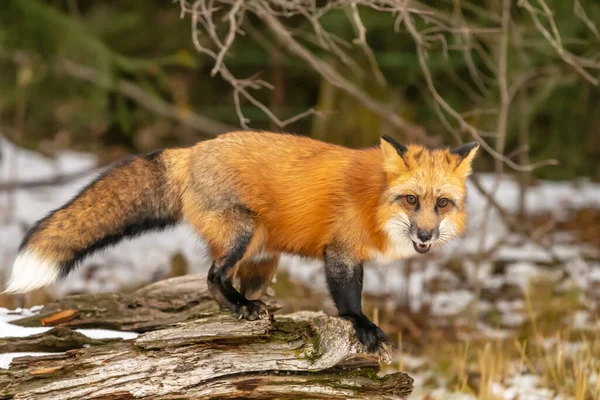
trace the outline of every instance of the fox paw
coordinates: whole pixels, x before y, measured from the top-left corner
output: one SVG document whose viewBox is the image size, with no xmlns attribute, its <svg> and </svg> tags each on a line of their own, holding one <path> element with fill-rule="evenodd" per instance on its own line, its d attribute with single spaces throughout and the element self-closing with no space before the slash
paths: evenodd
<svg viewBox="0 0 600 400">
<path fill-rule="evenodd" d="M 238 319 L 245 319 L 251 321 L 259 319 L 269 319 L 269 313 L 265 303 L 259 300 L 248 300 L 246 304 L 236 306 L 234 313 L 234 315 L 238 317 Z"/>
<path fill-rule="evenodd" d="M 368 353 L 376 354 L 383 362 L 388 363 L 391 361 L 391 341 L 380 328 L 370 321 L 366 320 L 367 321 L 362 321 L 355 324 L 355 329 L 358 340 L 365 348 Z"/>
</svg>

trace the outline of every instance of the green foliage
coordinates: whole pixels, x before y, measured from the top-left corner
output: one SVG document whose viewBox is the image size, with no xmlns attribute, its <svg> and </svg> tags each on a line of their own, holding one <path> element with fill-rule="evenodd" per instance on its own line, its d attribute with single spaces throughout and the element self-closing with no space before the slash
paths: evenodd
<svg viewBox="0 0 600 400">
<path fill-rule="evenodd" d="M 19 101 L 25 101 L 27 108 L 24 145 L 44 149 L 43 143 L 59 143 L 58 137 L 68 136 L 68 146 L 105 153 L 122 146 L 127 151 L 146 151 L 158 146 L 190 144 L 200 137 L 190 129 L 152 113 L 113 90 L 119 81 L 131 82 L 184 110 L 189 109 L 229 124 L 239 125 L 230 85 L 218 77 L 210 77 L 212 61 L 196 52 L 191 42 L 189 18 L 180 19 L 178 5 L 172 2 L 43 0 L 4 0 L 0 20 L 0 130 L 12 126 Z M 508 79 L 512 84 L 531 71 L 553 66 L 556 72 L 529 80 L 510 106 L 506 144 L 507 154 L 519 149 L 521 127 L 528 129 L 531 161 L 557 157 L 562 166 L 538 169 L 535 176 L 552 179 L 569 179 L 580 175 L 600 178 L 597 161 L 600 157 L 600 90 L 586 81 L 561 59 L 535 27 L 529 15 L 513 1 L 511 18 L 513 24 L 508 57 Z M 456 141 L 439 116 L 418 62 L 414 41 L 403 26 L 396 33 L 391 15 L 362 7 L 359 12 L 367 31 L 367 40 L 388 83 L 378 83 L 360 46 L 351 45 L 355 35 L 348 9 L 327 13 L 320 21 L 324 29 L 350 45 L 340 44 L 356 63 L 353 68 L 315 44 L 314 31 L 306 19 L 299 17 L 281 21 L 306 35 L 295 36 L 317 56 L 329 61 L 348 79 L 376 99 L 390 105 L 401 117 L 425 128 L 448 146 Z M 402 136 L 356 100 L 326 82 L 300 60 L 286 54 L 278 66 L 272 63 L 273 51 L 285 52 L 285 48 L 266 48 L 245 28 L 246 35 L 240 35 L 225 60 L 232 73 L 241 79 L 257 75 L 270 82 L 277 75 L 283 76 L 284 86 L 276 88 L 284 102 L 278 105 L 272 92 L 265 89 L 253 92 L 259 100 L 276 109 L 281 120 L 314 106 L 325 115 L 321 118 L 306 118 L 288 126 L 287 130 L 354 147 L 374 145 L 383 132 Z M 469 52 L 486 88 L 482 90 L 465 60 L 464 37 L 445 34 L 445 41 L 430 42 L 428 62 L 437 90 L 458 112 L 497 109 L 499 89 L 491 68 L 476 50 Z M 547 0 L 568 51 L 598 61 L 600 41 L 574 12 L 572 1 Z M 463 18 L 474 27 L 497 27 L 499 22 L 494 17 L 501 2 L 490 0 L 462 8 Z M 96 74 L 93 84 L 61 71 L 64 58 L 95 70 Z M 246 101 L 241 108 L 254 129 L 274 129 L 266 115 Z M 466 116 L 469 123 L 484 131 L 496 130 L 496 113 L 483 113 Z M 497 57 L 498 35 L 472 35 L 474 42 L 492 58 Z M 593 0 L 579 0 L 590 19 L 600 26 L 600 3 Z M 432 0 L 425 2 L 438 12 L 453 16 L 452 0 Z M 33 79 L 25 86 L 18 86 L 17 76 L 25 67 L 33 70 Z M 256 17 L 246 18 L 268 41 L 272 39 Z M 483 157 L 479 168 L 491 167 L 492 159 Z M 415 18 L 418 30 L 431 27 L 422 20 Z M 200 36 L 204 46 L 212 46 L 207 37 Z M 454 129 L 459 127 L 448 117 Z"/>
</svg>

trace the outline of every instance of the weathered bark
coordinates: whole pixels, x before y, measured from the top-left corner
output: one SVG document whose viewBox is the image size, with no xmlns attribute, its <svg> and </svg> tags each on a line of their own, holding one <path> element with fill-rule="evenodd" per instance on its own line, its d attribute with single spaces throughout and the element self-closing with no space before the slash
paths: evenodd
<svg viewBox="0 0 600 400">
<path fill-rule="evenodd" d="M 101 344 L 82 340 L 82 344 L 98 346 L 81 348 L 50 356 L 16 358 L 8 370 L 0 370 L 0 399 L 72 399 L 191 398 L 332 399 L 403 399 L 412 391 L 412 380 L 407 374 L 397 373 L 381 377 L 377 376 L 378 364 L 374 358 L 361 355 L 362 347 L 356 340 L 351 324 L 344 320 L 327 316 L 323 313 L 303 312 L 280 316 L 270 320 L 247 321 L 236 319 L 228 313 L 216 311 L 216 307 L 200 304 L 211 300 L 205 300 L 192 306 L 205 311 L 192 313 L 195 319 L 178 323 L 162 329 L 143 333 L 135 339 Z M 166 281 L 138 291 L 132 295 L 146 309 L 158 310 L 160 317 L 166 306 L 156 304 L 173 304 L 171 295 L 164 297 Z M 137 323 L 148 331 L 151 320 L 135 319 L 126 311 L 127 318 L 119 318 L 117 313 L 99 306 L 92 314 L 95 326 L 100 322 L 100 312 L 127 327 Z M 73 309 L 74 304 L 90 308 L 89 300 L 97 296 L 77 296 L 77 301 L 66 299 L 53 304 L 57 312 L 57 303 Z M 171 283 L 196 282 L 196 291 L 201 292 L 205 286 L 202 280 L 189 277 L 172 279 Z M 28 340 L 18 339 L 20 345 L 56 336 L 56 329 Z M 75 318 L 61 324 L 72 324 L 82 316 L 90 321 L 84 309 Z M 181 304 L 190 304 L 183 291 Z M 110 297 L 121 301 L 126 295 Z M 181 307 L 179 312 L 186 313 L 189 308 Z M 128 309 L 117 302 L 120 311 Z M 12 349 L 21 351 L 18 342 Z"/>
<path fill-rule="evenodd" d="M 42 320 L 64 310 L 79 310 L 72 319 L 57 323 L 58 326 L 77 328 L 101 328 L 128 331 L 145 332 L 163 327 L 209 313 L 213 313 L 220 308 L 212 299 L 206 285 L 206 277 L 201 275 L 188 275 L 157 282 L 129 294 L 121 293 L 104 293 L 69 296 L 46 305 L 40 314 L 11 322 L 20 326 L 43 326 Z M 265 299 L 269 311 L 274 311 L 281 307 L 272 299 Z"/>
<path fill-rule="evenodd" d="M 5 338 L 0 338 L 0 353 L 19 352 L 57 352 L 89 346 L 97 346 L 120 341 L 120 339 L 92 339 L 82 334 L 67 328 L 60 327 L 56 327 L 44 333 L 32 335 L 27 337 Z"/>
</svg>

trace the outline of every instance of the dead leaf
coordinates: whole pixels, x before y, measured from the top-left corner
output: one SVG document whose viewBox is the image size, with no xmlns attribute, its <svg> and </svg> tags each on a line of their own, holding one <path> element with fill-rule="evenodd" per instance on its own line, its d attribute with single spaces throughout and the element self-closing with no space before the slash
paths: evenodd
<svg viewBox="0 0 600 400">
<path fill-rule="evenodd" d="M 52 325 L 56 325 L 73 320 L 75 318 L 79 315 L 79 310 L 71 309 L 67 309 L 40 320 L 41 324 L 45 326 Z"/>
</svg>

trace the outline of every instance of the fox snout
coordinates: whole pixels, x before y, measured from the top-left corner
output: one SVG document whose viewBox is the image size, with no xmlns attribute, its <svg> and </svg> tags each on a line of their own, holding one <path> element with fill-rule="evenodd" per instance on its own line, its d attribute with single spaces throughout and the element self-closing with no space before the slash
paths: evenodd
<svg viewBox="0 0 600 400">
<path fill-rule="evenodd" d="M 425 225 L 425 227 L 415 222 L 412 222 L 410 230 L 410 238 L 413 244 L 414 250 L 421 254 L 429 252 L 431 245 L 435 243 L 439 236 L 439 228 L 436 224 L 433 228 L 431 225 Z"/>
<path fill-rule="evenodd" d="M 424 210 L 424 205 L 421 210 L 414 212 L 410 219 L 411 221 L 411 228 L 410 235 L 412 240 L 417 243 L 426 243 L 430 244 L 439 238 L 439 218 L 435 211 Z"/>
<path fill-rule="evenodd" d="M 428 244 L 432 244 L 438 239 L 439 235 L 439 225 L 429 226 L 424 226 L 417 223 L 411 224 L 410 236 L 412 241 L 416 243 Z"/>
<path fill-rule="evenodd" d="M 436 236 L 438 236 L 439 229 L 437 227 L 434 229 L 422 229 L 418 227 L 416 229 L 416 236 L 422 243 L 426 243 L 430 241 L 433 241 Z"/>
</svg>

